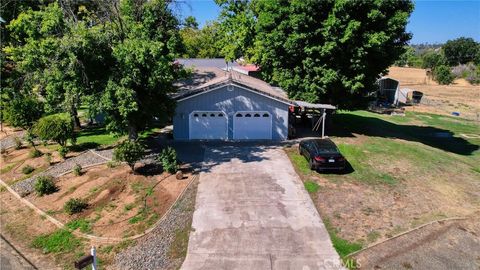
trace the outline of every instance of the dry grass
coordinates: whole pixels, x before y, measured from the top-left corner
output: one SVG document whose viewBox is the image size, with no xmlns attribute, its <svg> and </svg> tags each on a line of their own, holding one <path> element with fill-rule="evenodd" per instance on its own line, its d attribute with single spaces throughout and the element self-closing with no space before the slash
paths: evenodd
<svg viewBox="0 0 480 270">
<path fill-rule="evenodd" d="M 452 112 L 460 112 L 460 117 L 468 119 L 480 121 L 480 85 L 472 85 L 463 79 L 456 79 L 452 85 L 439 85 L 434 81 L 427 78 L 425 69 L 395 67 L 391 67 L 387 76 L 396 79 L 400 81 L 400 88 L 408 88 L 420 91 L 424 93 L 424 99 L 421 105 L 413 107 L 407 107 L 407 110 L 447 115 L 451 115 Z"/>
</svg>

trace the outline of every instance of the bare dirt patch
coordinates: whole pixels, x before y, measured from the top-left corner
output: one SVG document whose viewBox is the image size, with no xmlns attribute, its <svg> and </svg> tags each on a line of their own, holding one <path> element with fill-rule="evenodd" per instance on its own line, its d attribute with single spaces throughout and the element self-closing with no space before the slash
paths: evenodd
<svg viewBox="0 0 480 270">
<path fill-rule="evenodd" d="M 58 162 L 62 160 L 58 155 L 58 154 L 52 147 L 38 146 L 37 145 L 37 149 L 42 152 L 42 156 L 34 158 L 30 157 L 30 152 L 34 149 L 31 147 L 24 147 L 17 150 L 13 148 L 9 149 L 5 153 L 1 155 L 0 160 L 1 167 L 0 172 L 0 178 L 8 184 L 12 184 L 20 180 L 27 178 L 31 176 L 47 169 L 50 165 L 45 158 L 45 154 L 50 153 L 52 156 L 52 164 Z M 31 173 L 27 175 L 22 172 L 22 168 L 26 166 L 32 166 L 35 170 Z"/>
<path fill-rule="evenodd" d="M 447 270 L 452 269 L 478 269 L 480 266 L 480 220 L 477 214 L 465 220 L 458 220 L 446 221 L 432 224 L 360 252 L 354 256 L 362 269 L 443 269 Z"/>
<path fill-rule="evenodd" d="M 32 194 L 26 198 L 37 206 L 61 221 L 67 223 L 73 220 L 85 220 L 89 225 L 85 232 L 91 233 L 98 236 L 113 237 L 119 237 L 130 236 L 144 231 L 154 224 L 168 209 L 188 184 L 191 175 L 187 174 L 185 179 L 177 180 L 174 175 L 163 173 L 157 175 L 147 176 L 132 173 L 127 165 L 123 165 L 113 168 L 109 168 L 104 164 L 86 169 L 84 174 L 80 176 L 69 174 L 59 177 L 56 181 L 59 191 L 42 197 Z M 71 198 L 80 198 L 87 201 L 88 207 L 84 212 L 70 216 L 63 211 L 64 204 Z"/>
<path fill-rule="evenodd" d="M 430 79 L 426 76 L 426 69 L 391 67 L 387 76 L 399 80 L 401 88 L 409 88 L 420 91 L 424 93 L 424 98 L 419 106 L 407 107 L 407 110 L 430 113 L 449 115 L 453 112 L 459 112 L 461 117 L 474 120 L 480 120 L 480 85 L 472 85 L 463 79 L 456 79 L 452 85 L 439 85 L 434 81 Z"/>
</svg>

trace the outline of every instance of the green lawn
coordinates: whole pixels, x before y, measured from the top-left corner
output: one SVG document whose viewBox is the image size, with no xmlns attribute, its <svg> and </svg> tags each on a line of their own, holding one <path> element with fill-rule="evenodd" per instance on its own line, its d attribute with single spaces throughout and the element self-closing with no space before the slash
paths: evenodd
<svg viewBox="0 0 480 270">
<path fill-rule="evenodd" d="M 480 135 L 480 125 L 476 122 L 453 117 L 418 113 L 407 112 L 406 116 L 393 116 L 381 115 L 363 111 L 356 111 L 352 112 L 341 112 L 335 115 L 333 121 L 337 125 L 329 135 L 337 144 L 341 152 L 346 158 L 353 169 L 352 173 L 344 175 L 326 174 L 327 178 L 334 180 L 348 179 L 373 184 L 383 183 L 390 185 L 396 185 L 406 175 L 394 172 L 393 167 L 407 167 L 418 176 L 443 171 L 447 168 L 450 172 L 462 174 L 464 169 L 476 173 L 480 168 L 480 153 L 479 149 L 480 139 L 466 139 L 460 134 L 475 134 Z M 360 136 L 362 140 L 348 140 Z"/>
<path fill-rule="evenodd" d="M 114 135 L 110 133 L 103 127 L 97 127 L 93 128 L 86 128 L 81 130 L 77 135 L 77 144 L 79 145 L 90 144 L 100 146 L 105 146 L 114 144 L 122 138 Z"/>
</svg>

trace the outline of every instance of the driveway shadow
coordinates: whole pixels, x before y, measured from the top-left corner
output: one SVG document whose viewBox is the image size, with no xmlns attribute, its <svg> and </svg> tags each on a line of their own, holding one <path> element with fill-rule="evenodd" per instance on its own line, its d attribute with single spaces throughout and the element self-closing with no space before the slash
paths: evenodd
<svg viewBox="0 0 480 270">
<path fill-rule="evenodd" d="M 369 136 L 388 138 L 395 138 L 404 140 L 417 142 L 439 149 L 449 152 L 461 155 L 469 155 L 478 150 L 480 146 L 472 143 L 460 137 L 455 137 L 452 131 L 429 126 L 403 125 L 395 124 L 378 118 L 354 115 L 352 114 L 335 114 L 332 121 L 334 123 L 327 134 L 331 136 L 344 137 L 355 137 L 354 133 Z"/>
</svg>

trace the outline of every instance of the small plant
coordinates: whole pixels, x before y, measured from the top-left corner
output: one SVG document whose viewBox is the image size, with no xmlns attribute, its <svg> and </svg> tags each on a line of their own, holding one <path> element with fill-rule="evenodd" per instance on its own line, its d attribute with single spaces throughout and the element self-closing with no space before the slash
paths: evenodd
<svg viewBox="0 0 480 270">
<path fill-rule="evenodd" d="M 108 168 L 114 168 L 118 166 L 118 162 L 112 161 L 108 161 L 106 165 L 107 165 Z"/>
<path fill-rule="evenodd" d="M 45 156 L 45 160 L 50 166 L 52 163 L 52 154 L 50 153 L 46 153 Z"/>
<path fill-rule="evenodd" d="M 35 184 L 35 190 L 38 195 L 41 196 L 53 193 L 57 191 L 57 188 L 53 180 L 53 177 L 49 176 L 39 176 L 36 181 Z"/>
<path fill-rule="evenodd" d="M 43 153 L 39 150 L 35 148 L 31 150 L 29 154 L 30 157 L 33 158 L 40 157 L 42 154 Z"/>
<path fill-rule="evenodd" d="M 33 247 L 41 249 L 45 253 L 66 253 L 71 252 L 77 249 L 81 246 L 81 241 L 77 238 L 68 230 L 61 229 L 54 232 L 50 234 L 42 235 L 35 238 L 32 243 Z"/>
<path fill-rule="evenodd" d="M 66 224 L 65 224 L 68 229 L 73 230 L 80 229 L 81 232 L 86 233 L 90 233 L 92 228 L 91 227 L 91 221 L 90 221 L 86 219 L 82 218 L 80 219 L 76 219 L 71 221 Z"/>
<path fill-rule="evenodd" d="M 113 157 L 114 161 L 123 161 L 127 163 L 130 167 L 132 171 L 134 171 L 134 167 L 136 162 L 141 159 L 144 155 L 145 151 L 144 147 L 138 142 L 129 140 L 126 140 L 116 147 L 113 153 Z"/>
<path fill-rule="evenodd" d="M 14 140 L 15 149 L 18 150 L 22 148 L 22 142 L 20 138 L 19 137 L 15 137 Z"/>
<path fill-rule="evenodd" d="M 82 175 L 82 166 L 78 164 L 76 164 L 73 168 L 73 173 L 75 176 L 79 176 Z"/>
<path fill-rule="evenodd" d="M 320 188 L 320 187 L 316 182 L 310 181 L 306 181 L 304 184 L 306 190 L 310 193 L 316 193 Z"/>
<path fill-rule="evenodd" d="M 35 147 L 35 143 L 34 141 L 35 137 L 33 133 L 32 134 L 31 130 L 27 130 L 27 131 L 24 136 L 25 141 L 27 141 L 27 143 L 35 149 L 36 145 Z"/>
<path fill-rule="evenodd" d="M 64 211 L 70 215 L 72 215 L 76 213 L 80 213 L 81 212 L 88 207 L 88 202 L 87 204 L 84 200 L 77 198 L 70 198 L 64 205 Z"/>
<path fill-rule="evenodd" d="M 68 147 L 62 146 L 58 149 L 59 156 L 60 155 L 64 160 L 66 156 L 69 150 L 68 151 Z"/>
<path fill-rule="evenodd" d="M 27 165 L 22 168 L 22 173 L 27 175 L 28 174 L 32 173 L 35 169 L 35 168 L 29 165 Z"/>
<path fill-rule="evenodd" d="M 178 169 L 177 155 L 175 150 L 171 147 L 167 147 L 166 149 L 162 150 L 157 160 L 161 163 L 165 171 L 169 172 L 170 173 L 175 173 Z"/>
</svg>

